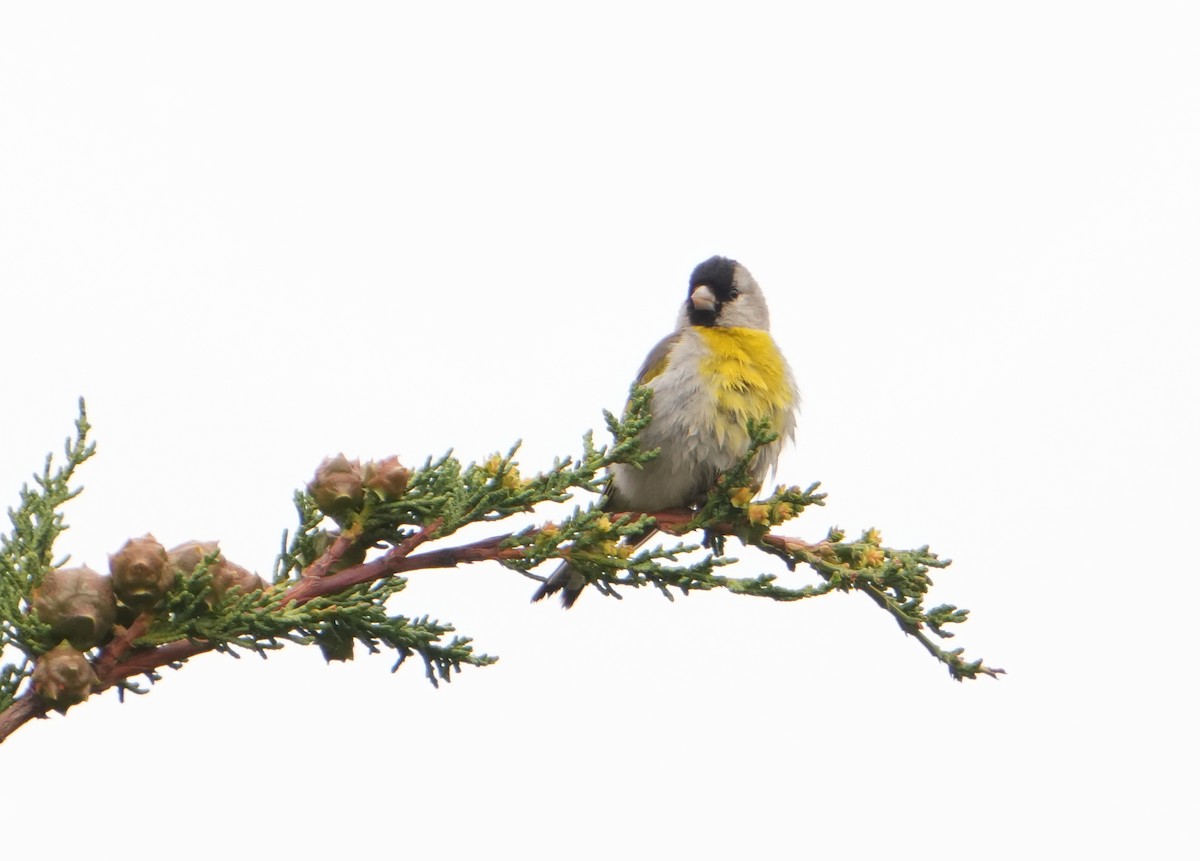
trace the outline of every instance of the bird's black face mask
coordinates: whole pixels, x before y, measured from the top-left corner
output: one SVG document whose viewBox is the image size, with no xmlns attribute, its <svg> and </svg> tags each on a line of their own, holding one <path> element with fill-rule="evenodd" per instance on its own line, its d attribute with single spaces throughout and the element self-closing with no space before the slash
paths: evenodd
<svg viewBox="0 0 1200 861">
<path fill-rule="evenodd" d="M 689 280 L 689 297 L 687 305 L 687 311 L 690 324 L 696 326 L 714 326 L 723 302 L 730 301 L 738 295 L 734 283 L 735 261 L 719 256 L 715 256 L 700 264 L 695 268 Z"/>
</svg>

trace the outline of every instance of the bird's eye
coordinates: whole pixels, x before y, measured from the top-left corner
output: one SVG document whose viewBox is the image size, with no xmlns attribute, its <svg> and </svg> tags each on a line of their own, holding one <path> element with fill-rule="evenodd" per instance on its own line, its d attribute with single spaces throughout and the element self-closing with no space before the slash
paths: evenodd
<svg viewBox="0 0 1200 861">
<path fill-rule="evenodd" d="M 739 290 L 736 288 L 731 288 L 728 295 L 729 300 L 731 301 L 735 299 L 739 296 Z"/>
</svg>

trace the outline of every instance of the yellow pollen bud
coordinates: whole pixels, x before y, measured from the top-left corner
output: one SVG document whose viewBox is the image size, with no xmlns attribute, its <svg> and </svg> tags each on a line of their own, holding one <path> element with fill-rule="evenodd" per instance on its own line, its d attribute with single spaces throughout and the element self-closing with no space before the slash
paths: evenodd
<svg viewBox="0 0 1200 861">
<path fill-rule="evenodd" d="M 764 504 L 753 504 L 748 506 L 747 515 L 750 522 L 757 525 L 767 525 L 770 521 L 770 507 Z"/>
</svg>

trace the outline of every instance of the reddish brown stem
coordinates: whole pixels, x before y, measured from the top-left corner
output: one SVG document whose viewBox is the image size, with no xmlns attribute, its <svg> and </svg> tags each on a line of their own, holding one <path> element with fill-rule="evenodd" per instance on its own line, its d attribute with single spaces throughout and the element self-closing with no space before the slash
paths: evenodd
<svg viewBox="0 0 1200 861">
<path fill-rule="evenodd" d="M 428 541 L 442 524 L 440 519 L 428 524 L 376 559 L 336 571 L 331 570 L 350 547 L 352 541 L 339 539 L 280 597 L 280 604 L 303 604 L 318 597 L 333 595 L 355 586 L 414 570 L 454 567 L 477 562 L 521 558 L 522 548 L 501 548 L 511 534 L 498 535 L 461 546 L 442 548 L 414 554 L 415 549 Z M 132 651 L 134 641 L 145 633 L 153 617 L 143 613 L 100 652 L 94 665 L 101 684 L 92 693 L 98 693 L 134 676 L 151 673 L 162 667 L 181 662 L 214 648 L 211 643 L 181 640 L 138 651 Z M 44 717 L 51 708 L 30 689 L 0 715 L 0 743 L 30 719 Z M 653 517 L 658 529 L 675 534 L 685 531 L 696 515 L 691 510 L 673 510 L 650 515 L 627 513 L 630 518 Z M 766 541 L 785 548 L 798 540 L 767 536 Z M 708 528 L 713 531 L 729 531 L 718 524 Z M 611 513 L 610 517 L 615 520 L 624 513 Z"/>
<path fill-rule="evenodd" d="M 353 546 L 360 533 L 359 529 L 352 529 L 339 534 L 332 544 L 321 557 L 302 572 L 301 577 L 305 580 L 319 579 L 328 574 Z"/>
<path fill-rule="evenodd" d="M 117 634 L 109 644 L 103 648 L 94 663 L 94 668 L 98 676 L 102 678 L 122 658 L 130 651 L 135 640 L 146 632 L 153 618 L 152 614 L 143 611 L 128 628 L 117 628 Z"/>
<path fill-rule="evenodd" d="M 303 604 L 317 597 L 335 594 L 360 583 L 371 582 L 404 570 L 426 567 L 445 567 L 434 565 L 402 565 L 404 559 L 417 547 L 426 542 L 441 525 L 441 520 L 435 520 L 409 537 L 378 559 L 329 574 L 330 570 L 349 548 L 351 542 L 338 539 L 281 597 L 281 604 Z M 148 630 L 153 617 L 143 612 L 127 629 L 122 630 L 97 656 L 93 665 L 100 683 L 91 692 L 98 693 L 134 676 L 150 673 L 161 667 L 183 661 L 214 648 L 212 643 L 183 640 L 174 641 L 149 649 L 131 652 L 134 641 Z M 33 690 L 29 690 L 0 714 L 0 744 L 28 720 L 45 716 L 51 708 Z M 498 556 L 467 552 L 460 561 L 480 561 Z M 506 535 L 493 540 L 497 548 Z"/>
</svg>

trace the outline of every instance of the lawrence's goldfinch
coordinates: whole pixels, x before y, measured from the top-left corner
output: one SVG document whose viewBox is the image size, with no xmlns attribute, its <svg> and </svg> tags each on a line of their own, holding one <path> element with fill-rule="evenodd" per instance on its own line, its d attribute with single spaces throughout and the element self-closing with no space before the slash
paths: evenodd
<svg viewBox="0 0 1200 861">
<path fill-rule="evenodd" d="M 643 450 L 660 449 L 660 455 L 640 468 L 620 463 L 612 468 L 603 506 L 606 510 L 647 513 L 700 504 L 713 486 L 718 475 L 734 466 L 747 452 L 750 442 L 746 427 L 749 419 L 768 418 L 779 439 L 762 449 L 752 471 L 759 486 L 777 462 L 784 441 L 792 438 L 800 399 L 790 368 L 769 333 L 769 312 L 759 285 L 741 263 L 716 255 L 694 268 L 675 331 L 652 348 L 637 376 L 637 384 L 652 388 L 651 420 L 638 437 Z M 587 583 L 583 574 L 564 561 L 536 591 L 534 601 L 561 590 L 564 607 L 571 607 Z"/>
</svg>

